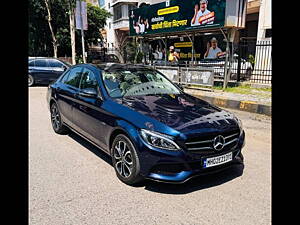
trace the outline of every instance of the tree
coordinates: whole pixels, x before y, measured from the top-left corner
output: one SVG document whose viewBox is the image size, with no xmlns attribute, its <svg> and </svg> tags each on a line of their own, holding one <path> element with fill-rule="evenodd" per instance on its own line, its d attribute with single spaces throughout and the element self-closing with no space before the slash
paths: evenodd
<svg viewBox="0 0 300 225">
<path fill-rule="evenodd" d="M 50 4 L 49 0 L 44 0 L 46 6 L 47 12 L 48 14 L 47 19 L 51 34 L 52 38 L 53 42 L 52 40 L 54 53 L 54 58 L 57 58 L 57 52 L 58 44 L 57 39 L 53 30 L 52 24 L 51 23 L 52 19 L 51 15 Z"/>
<path fill-rule="evenodd" d="M 81 55 L 81 42 L 80 38 L 81 36 L 80 31 L 75 29 L 75 10 L 76 0 L 29 0 L 29 56 L 51 56 L 55 50 L 53 43 L 52 33 L 49 27 L 48 16 L 49 14 L 44 1 L 48 1 L 50 7 L 51 23 L 52 30 L 56 40 L 57 50 L 57 56 L 73 56 L 74 60 L 73 63 L 75 63 L 75 53 Z M 88 14 L 88 29 L 85 33 L 85 40 L 88 47 L 92 43 L 97 43 L 98 38 L 102 39 L 100 29 L 104 27 L 106 20 L 111 14 L 105 10 L 88 4 L 87 12 Z M 75 43 L 76 45 L 76 52 L 75 49 Z"/>
<path fill-rule="evenodd" d="M 65 0 L 67 1 L 68 9 L 69 18 L 70 36 L 71 40 L 70 40 L 71 45 L 72 59 L 72 63 L 73 65 L 76 64 L 76 49 L 75 45 L 76 41 L 75 32 L 76 34 L 75 19 L 75 8 L 76 4 L 75 0 Z"/>
<path fill-rule="evenodd" d="M 141 52 L 140 44 L 137 38 L 136 37 L 131 40 L 127 42 L 127 44 L 125 48 L 126 54 L 127 52 L 127 57 L 128 61 L 135 64 L 137 63 L 141 63 L 144 55 L 142 51 Z"/>
<path fill-rule="evenodd" d="M 49 28 L 45 19 L 47 15 L 47 14 L 46 10 L 42 1 L 30 0 L 29 1 L 29 26 L 28 28 L 29 50 L 28 54 L 31 56 L 50 56 L 51 52 L 52 52 L 51 47 L 51 37 L 50 33 Z"/>
<path fill-rule="evenodd" d="M 89 3 L 87 3 L 87 11 L 88 25 L 88 29 L 85 33 L 85 39 L 88 47 L 92 44 L 96 44 L 98 43 L 98 39 L 103 39 L 102 34 L 101 36 L 100 29 L 103 28 L 106 24 L 107 17 L 108 18 L 112 16 L 109 12 L 102 8 L 96 7 Z"/>
<path fill-rule="evenodd" d="M 85 41 L 85 46 L 87 46 L 87 49 L 91 47 L 92 44 L 97 44 L 99 39 L 103 40 L 100 30 L 105 26 L 107 18 L 111 17 L 112 16 L 109 12 L 104 9 L 100 8 L 89 3 L 87 3 L 87 11 L 88 29 L 84 31 Z M 82 55 L 81 34 L 80 30 L 76 30 L 76 52 L 78 55 Z M 77 57 L 78 60 L 80 60 L 80 57 Z"/>
</svg>

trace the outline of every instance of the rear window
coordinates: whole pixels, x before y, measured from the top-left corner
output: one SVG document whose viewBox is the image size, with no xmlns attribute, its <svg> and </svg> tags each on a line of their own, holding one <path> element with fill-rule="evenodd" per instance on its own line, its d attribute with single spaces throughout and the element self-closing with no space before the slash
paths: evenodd
<svg viewBox="0 0 300 225">
<path fill-rule="evenodd" d="M 48 62 L 50 67 L 61 67 L 64 65 L 62 63 L 57 60 L 53 59 L 49 59 Z"/>
<path fill-rule="evenodd" d="M 33 67 L 34 65 L 34 60 L 29 60 L 28 65 L 29 66 Z"/>
<path fill-rule="evenodd" d="M 35 60 L 34 64 L 36 64 L 33 66 L 38 67 L 47 67 L 47 63 L 46 60 Z"/>
</svg>

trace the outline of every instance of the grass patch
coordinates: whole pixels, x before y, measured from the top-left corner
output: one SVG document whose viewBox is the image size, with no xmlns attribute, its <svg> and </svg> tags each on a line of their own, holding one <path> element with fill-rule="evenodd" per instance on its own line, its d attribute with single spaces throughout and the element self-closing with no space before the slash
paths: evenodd
<svg viewBox="0 0 300 225">
<path fill-rule="evenodd" d="M 247 94 L 251 94 L 260 93 L 271 94 L 272 88 L 253 88 L 249 85 L 245 85 L 245 86 L 232 87 L 228 87 L 223 91 L 228 92 L 234 93 Z M 216 90 L 221 90 L 224 88 L 221 86 L 214 86 L 213 89 Z"/>
<path fill-rule="evenodd" d="M 228 87 L 223 91 L 227 92 L 241 94 L 256 95 L 262 97 L 271 97 L 271 94 L 272 88 L 254 88 L 249 85 L 241 85 L 243 86 Z M 223 90 L 223 86 L 221 86 L 217 85 L 219 86 L 214 86 L 210 89 L 215 90 Z M 197 85 L 189 85 L 189 87 L 194 88 L 202 88 L 205 86 Z"/>
</svg>

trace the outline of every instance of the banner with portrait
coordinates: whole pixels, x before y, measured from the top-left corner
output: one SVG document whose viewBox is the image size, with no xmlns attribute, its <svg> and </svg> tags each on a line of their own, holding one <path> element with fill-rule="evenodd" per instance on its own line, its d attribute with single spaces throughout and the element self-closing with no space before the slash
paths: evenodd
<svg viewBox="0 0 300 225">
<path fill-rule="evenodd" d="M 142 7 L 129 11 L 130 36 L 143 35 L 159 33 L 164 33 L 178 31 L 187 31 L 196 29 L 224 27 L 226 4 L 226 0 L 171 0 L 168 5 L 164 2 Z"/>
</svg>

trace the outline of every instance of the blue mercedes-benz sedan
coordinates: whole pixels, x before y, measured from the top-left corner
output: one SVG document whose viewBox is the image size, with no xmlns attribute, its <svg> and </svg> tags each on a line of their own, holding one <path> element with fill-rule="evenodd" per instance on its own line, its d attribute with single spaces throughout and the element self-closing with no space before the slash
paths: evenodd
<svg viewBox="0 0 300 225">
<path fill-rule="evenodd" d="M 180 86 L 174 84 L 158 71 L 147 67 L 121 64 L 94 65 L 90 64 L 79 64 L 68 69 L 53 83 L 49 85 L 47 95 L 52 125 L 55 132 L 59 134 L 65 134 L 71 130 L 95 145 L 112 157 L 112 162 L 118 178 L 126 184 L 133 184 L 145 179 L 152 179 L 157 181 L 182 183 L 195 176 L 219 171 L 235 164 L 243 164 L 243 156 L 241 152 L 245 142 L 245 134 L 243 130 L 241 121 L 231 113 L 185 93 Z"/>
</svg>

